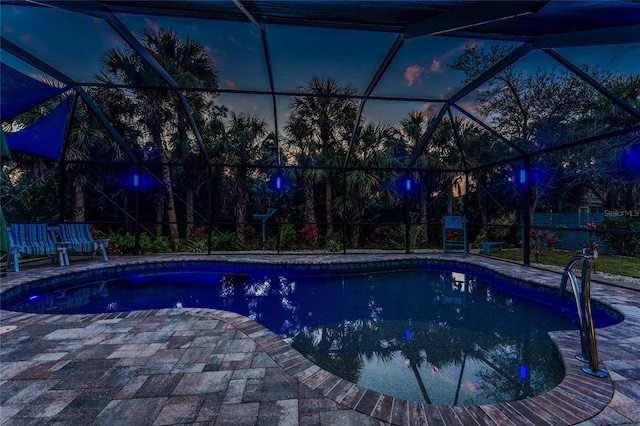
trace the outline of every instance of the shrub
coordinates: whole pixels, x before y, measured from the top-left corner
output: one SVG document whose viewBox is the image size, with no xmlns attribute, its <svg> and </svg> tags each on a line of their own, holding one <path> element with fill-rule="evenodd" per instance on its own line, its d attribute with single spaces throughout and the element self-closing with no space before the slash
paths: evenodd
<svg viewBox="0 0 640 426">
<path fill-rule="evenodd" d="M 318 230 L 316 224 L 306 224 L 301 228 L 300 233 L 304 241 L 313 247 L 315 247 L 317 243 L 318 234 Z"/>
<path fill-rule="evenodd" d="M 236 251 L 241 249 L 241 245 L 237 235 L 235 232 L 226 232 L 212 235 L 211 240 L 212 250 L 218 251 L 221 250 Z"/>
<path fill-rule="evenodd" d="M 405 238 L 406 229 L 406 225 L 402 223 L 402 225 L 395 227 L 392 232 L 389 239 L 389 247 L 394 250 L 406 250 Z M 417 246 L 420 241 L 423 231 L 422 225 L 410 225 L 409 236 L 409 251 L 413 251 Z"/>
<path fill-rule="evenodd" d="M 375 228 L 374 232 L 376 237 L 376 244 L 381 248 L 386 249 L 389 244 L 389 240 L 393 230 L 392 226 L 388 225 L 382 225 L 384 226 L 379 226 Z"/>
<path fill-rule="evenodd" d="M 552 250 L 552 245 L 561 241 L 558 237 L 550 233 L 531 230 L 530 233 L 530 249 L 534 256 L 536 264 L 539 260 L 539 256 L 540 258 L 544 253 L 543 249 L 545 245 L 547 250 L 548 251 Z"/>
<path fill-rule="evenodd" d="M 599 238 L 610 248 L 615 250 L 618 254 L 626 256 L 640 256 L 640 235 L 621 234 L 609 233 L 598 233 Z M 599 229 L 610 230 L 615 230 L 640 232 L 640 217 L 624 216 L 606 216 Z"/>
<path fill-rule="evenodd" d="M 293 225 L 286 223 L 281 226 L 280 231 L 280 245 L 281 249 L 290 249 L 294 248 L 295 243 L 298 237 L 297 233 Z"/>
<path fill-rule="evenodd" d="M 245 225 L 241 225 L 239 231 L 240 235 L 238 240 L 243 242 L 244 247 L 247 249 L 252 249 L 261 248 L 262 241 L 261 240 L 261 234 L 259 237 L 254 226 Z"/>
<path fill-rule="evenodd" d="M 109 239 L 108 252 L 115 255 L 122 254 L 135 254 L 135 235 L 128 233 L 122 235 L 112 232 L 108 232 L 104 237 Z M 139 235 L 140 254 L 167 253 L 172 252 L 170 244 L 169 237 L 164 236 L 157 238 L 152 237 L 145 233 Z"/>
<path fill-rule="evenodd" d="M 331 252 L 338 252 L 343 251 L 343 239 L 341 233 L 333 233 L 328 235 L 326 239 L 326 249 Z"/>
</svg>

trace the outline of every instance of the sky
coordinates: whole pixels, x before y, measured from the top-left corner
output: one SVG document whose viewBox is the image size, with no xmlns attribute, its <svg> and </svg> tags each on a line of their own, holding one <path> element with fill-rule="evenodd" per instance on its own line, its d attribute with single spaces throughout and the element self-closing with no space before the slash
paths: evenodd
<svg viewBox="0 0 640 426">
<path fill-rule="evenodd" d="M 280 25 L 267 25 L 266 29 L 276 91 L 292 92 L 309 82 L 313 75 L 333 78 L 341 85 L 351 84 L 360 94 L 364 92 L 395 39 L 395 34 L 348 30 L 331 30 L 320 28 L 296 28 Z M 104 20 L 58 9 L 14 6 L 3 4 L 0 11 L 2 35 L 78 81 L 92 82 L 101 69 L 101 57 L 108 48 L 123 48 L 127 45 Z M 368 101 L 364 111 L 369 120 L 395 124 L 414 110 L 435 111 L 441 109 L 438 100 L 445 99 L 463 86 L 464 76 L 447 65 L 469 45 L 489 46 L 490 41 L 444 37 L 419 37 L 406 41 L 373 92 L 372 96 L 417 97 L 425 100 L 413 102 L 394 102 Z M 143 27 L 155 28 L 170 27 L 183 37 L 187 35 L 203 44 L 214 61 L 222 89 L 258 91 L 270 91 L 269 80 L 259 31 L 253 24 L 247 23 L 125 14 L 117 14 L 119 18 L 134 35 L 138 35 Z M 597 63 L 613 73 L 640 74 L 640 44 L 560 49 L 560 53 L 578 65 Z M 231 111 L 257 114 L 273 125 L 271 96 L 223 94 L 216 101 L 228 106 Z M 42 73 L 3 51 L 1 59 L 7 64 L 34 77 L 42 78 Z M 529 69 L 552 66 L 553 60 L 542 52 L 535 52 L 522 59 Z M 288 117 L 289 97 L 277 97 L 277 119 L 280 128 Z M 463 107 L 475 110 L 475 95 L 471 95 L 460 102 Z"/>
</svg>

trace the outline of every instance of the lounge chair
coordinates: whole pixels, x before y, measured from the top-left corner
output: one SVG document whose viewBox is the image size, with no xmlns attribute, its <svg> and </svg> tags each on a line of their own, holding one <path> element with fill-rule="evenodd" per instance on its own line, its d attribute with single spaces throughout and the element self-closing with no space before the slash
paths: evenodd
<svg viewBox="0 0 640 426">
<path fill-rule="evenodd" d="M 66 245 L 69 252 L 79 254 L 90 254 L 93 258 L 97 252 L 101 250 L 104 262 L 108 262 L 108 258 L 106 250 L 109 240 L 107 239 L 94 239 L 92 234 L 90 225 L 83 223 L 63 223 L 58 226 L 59 237 L 61 241 Z"/>
<path fill-rule="evenodd" d="M 42 256 L 51 255 L 53 260 L 57 259 L 59 266 L 65 266 L 69 265 L 67 249 L 65 244 L 57 242 L 53 231 L 48 227 L 46 223 L 26 223 L 22 224 L 13 224 L 7 227 L 10 246 L 7 261 L 7 271 L 9 270 L 13 261 L 15 272 L 19 272 L 19 259 L 22 254 L 37 256 Z"/>
</svg>

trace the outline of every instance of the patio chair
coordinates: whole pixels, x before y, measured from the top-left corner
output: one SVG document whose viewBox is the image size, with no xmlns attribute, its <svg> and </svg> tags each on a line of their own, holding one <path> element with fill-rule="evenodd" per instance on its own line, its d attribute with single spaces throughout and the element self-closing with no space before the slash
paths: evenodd
<svg viewBox="0 0 640 426">
<path fill-rule="evenodd" d="M 25 223 L 21 224 L 13 224 L 7 227 L 7 234 L 9 238 L 9 254 L 7 258 L 7 272 L 13 263 L 15 272 L 19 272 L 19 258 L 24 254 L 34 256 L 42 256 L 51 255 L 54 262 L 56 258 L 60 266 L 69 266 L 67 249 L 65 244 L 57 242 L 53 231 L 48 227 L 46 223 Z"/>
<path fill-rule="evenodd" d="M 466 216 L 445 216 L 443 223 L 443 253 L 445 254 L 449 252 L 463 252 L 465 257 L 468 255 L 468 247 L 466 223 Z M 454 236 L 452 237 L 448 236 L 449 232 L 454 233 L 459 230 L 458 234 L 462 233 L 462 240 L 458 239 Z"/>
<path fill-rule="evenodd" d="M 109 261 L 106 250 L 109 240 L 107 239 L 94 239 L 92 234 L 90 225 L 83 223 L 63 223 L 58 225 L 58 231 L 61 241 L 66 245 L 69 252 L 79 254 L 91 254 L 92 259 L 98 251 L 101 251 L 105 263 Z"/>
</svg>

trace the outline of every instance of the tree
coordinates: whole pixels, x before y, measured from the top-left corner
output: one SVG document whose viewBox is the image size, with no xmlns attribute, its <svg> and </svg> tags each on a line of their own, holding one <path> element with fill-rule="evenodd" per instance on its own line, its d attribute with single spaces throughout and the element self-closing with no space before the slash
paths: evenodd
<svg viewBox="0 0 640 426">
<path fill-rule="evenodd" d="M 409 157 L 417 150 L 423 137 L 436 118 L 434 114 L 426 113 L 422 111 L 411 111 L 408 116 L 400 121 L 400 130 L 401 134 L 405 140 L 406 150 Z M 429 217 L 428 212 L 429 193 L 434 189 L 427 186 L 427 173 L 415 172 L 414 177 L 418 184 L 419 198 L 418 202 L 419 208 L 419 221 L 425 225 L 422 229 L 422 239 L 426 245 L 429 241 L 428 227 L 426 225 Z M 415 167 L 421 169 L 427 169 L 438 168 L 440 164 L 437 158 L 429 148 L 425 148 L 418 157 L 416 162 Z M 430 144 L 435 144 L 435 141 L 443 139 L 439 127 L 432 136 Z"/>
<path fill-rule="evenodd" d="M 500 133 L 525 151 L 534 152 L 585 137 L 593 128 L 579 124 L 580 118 L 590 116 L 589 107 L 597 95 L 596 91 L 574 74 L 563 68 L 554 67 L 546 68 L 537 68 L 532 72 L 520 61 L 506 68 L 490 79 L 478 94 L 479 107 L 477 113 L 487 117 L 492 126 Z M 567 177 L 571 172 L 567 167 L 571 162 L 574 153 L 570 150 L 561 150 L 533 158 L 532 167 L 544 175 L 544 179 L 530 180 L 533 191 L 533 198 L 530 207 L 531 211 L 535 211 L 537 204 L 555 188 L 559 187 L 558 180 L 562 177 Z M 451 67 L 464 72 L 467 83 L 508 54 L 511 48 L 507 43 L 496 43 L 487 48 L 476 45 L 468 48 L 454 60 Z M 583 71 L 597 79 L 603 79 L 607 74 L 599 70 L 597 66 L 587 66 Z"/>
<path fill-rule="evenodd" d="M 143 37 L 154 52 L 156 58 L 165 68 L 179 86 L 204 89 L 200 91 L 189 91 L 184 94 L 193 119 L 199 128 L 206 128 L 207 122 L 227 113 L 225 108 L 214 104 L 214 98 L 218 95 L 216 91 L 219 83 L 213 59 L 209 56 L 205 46 L 187 35 L 183 40 L 174 31 L 166 28 L 156 32 L 146 27 L 143 31 Z M 203 155 L 195 139 L 191 136 L 189 118 L 178 96 L 172 96 L 168 99 L 176 113 L 173 118 L 173 126 L 170 142 L 172 159 L 194 163 L 201 162 L 204 166 Z M 192 234 L 194 218 L 194 195 L 207 179 L 203 179 L 206 167 L 182 167 L 182 178 L 181 182 L 185 192 L 186 216 L 186 235 Z"/>
<path fill-rule="evenodd" d="M 170 91 L 148 88 L 129 91 L 129 95 L 136 108 L 136 118 L 139 124 L 145 127 L 155 147 L 157 161 L 160 165 L 160 176 L 163 186 L 162 198 L 158 200 L 157 206 L 165 206 L 169 224 L 171 246 L 174 251 L 178 250 L 179 236 L 172 183 L 171 169 L 168 165 L 170 152 L 166 135 L 171 131 L 167 124 L 179 122 L 184 131 L 184 120 L 177 119 L 175 113 L 179 110 L 177 96 Z M 173 30 L 161 28 L 157 31 L 146 28 L 142 30 L 143 44 L 160 64 L 178 84 L 192 85 L 197 82 L 201 87 L 217 87 L 217 80 L 213 60 L 207 55 L 204 46 L 187 37 L 181 40 Z M 99 80 L 140 87 L 160 87 L 166 84 L 131 48 L 113 48 L 106 52 L 103 59 L 103 72 Z M 204 93 L 193 94 L 189 97 L 193 102 Z"/>
<path fill-rule="evenodd" d="M 344 206 L 345 214 L 349 215 L 348 221 L 353 222 L 351 229 L 351 244 L 355 249 L 359 244 L 361 227 L 359 223 L 363 218 L 367 205 L 372 204 L 374 199 L 380 197 L 386 183 L 392 179 L 393 173 L 389 171 L 373 172 L 367 169 L 400 167 L 402 159 L 394 155 L 400 142 L 396 129 L 390 125 L 367 123 L 359 133 L 355 140 L 348 170 L 345 174 L 347 193 L 336 199 L 336 204 Z"/>
<path fill-rule="evenodd" d="M 312 130 L 305 124 L 303 120 L 290 120 L 285 127 L 288 137 L 286 141 L 288 151 L 298 166 L 303 168 L 295 170 L 302 189 L 302 212 L 304 219 L 307 224 L 317 224 L 315 192 L 315 186 L 321 182 L 324 174 L 317 169 L 313 167 L 313 155 L 316 154 L 312 136 Z"/>
<path fill-rule="evenodd" d="M 226 127 L 224 135 L 218 142 L 223 145 L 219 148 L 223 155 L 226 163 L 235 165 L 233 180 L 235 199 L 234 209 L 236 224 L 236 231 L 241 243 L 244 234 L 241 229 L 247 223 L 247 209 L 249 201 L 249 183 L 250 173 L 249 164 L 259 164 L 267 157 L 273 145 L 267 142 L 274 139 L 268 132 L 268 126 L 265 120 L 258 117 L 244 113 L 232 113 Z"/>
<path fill-rule="evenodd" d="M 291 115 L 289 121 L 289 126 L 300 127 L 306 127 L 310 133 L 309 143 L 312 157 L 318 165 L 328 167 L 321 172 L 325 188 L 325 210 L 327 226 L 327 236 L 333 232 L 333 180 L 336 174 L 331 171 L 332 167 L 340 166 L 339 162 L 345 149 L 356 119 L 357 105 L 353 98 L 357 91 L 352 85 L 341 86 L 334 80 L 330 78 L 323 79 L 314 75 L 307 86 L 299 88 L 299 95 L 293 97 L 290 105 Z"/>
</svg>

